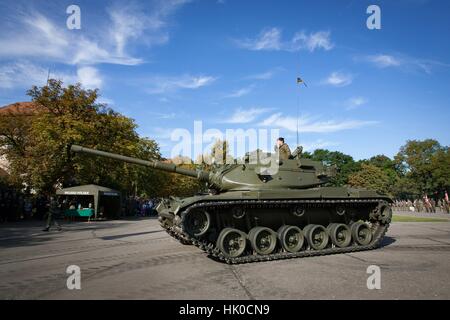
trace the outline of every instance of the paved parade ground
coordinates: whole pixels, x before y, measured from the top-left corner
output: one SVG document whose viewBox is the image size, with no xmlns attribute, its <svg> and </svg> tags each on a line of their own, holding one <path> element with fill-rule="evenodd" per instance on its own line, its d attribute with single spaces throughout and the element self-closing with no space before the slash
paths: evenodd
<svg viewBox="0 0 450 320">
<path fill-rule="evenodd" d="M 47 233 L 41 231 L 43 224 L 36 222 L 23 222 L 0 225 L 0 299 L 362 299 L 450 299 L 450 283 L 448 279 L 450 268 L 450 222 L 393 222 L 381 249 L 366 252 L 238 265 L 228 265 L 210 260 L 196 247 L 183 245 L 172 239 L 159 226 L 155 217 L 115 221 L 65 223 L 62 232 L 54 231 Z M 66 269 L 69 265 L 78 265 L 81 271 L 81 290 L 68 290 L 66 284 L 67 276 Z M 367 285 L 367 268 L 371 265 L 379 266 L 381 271 L 381 289 L 368 290 Z"/>
</svg>

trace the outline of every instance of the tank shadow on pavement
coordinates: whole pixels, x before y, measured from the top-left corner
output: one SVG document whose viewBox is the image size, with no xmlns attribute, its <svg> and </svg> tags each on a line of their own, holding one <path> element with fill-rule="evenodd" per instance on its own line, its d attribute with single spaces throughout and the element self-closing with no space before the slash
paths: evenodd
<svg viewBox="0 0 450 320">
<path fill-rule="evenodd" d="M 392 237 L 388 236 L 384 236 L 384 237 L 381 242 L 380 247 L 381 248 L 388 246 L 396 242 L 396 239 Z"/>
<path fill-rule="evenodd" d="M 128 237 L 143 235 L 155 233 L 165 232 L 165 230 L 157 230 L 153 231 L 141 232 L 136 233 L 120 234 L 122 235 L 107 236 L 99 237 L 100 239 L 105 240 L 114 240 L 123 238 Z"/>
</svg>

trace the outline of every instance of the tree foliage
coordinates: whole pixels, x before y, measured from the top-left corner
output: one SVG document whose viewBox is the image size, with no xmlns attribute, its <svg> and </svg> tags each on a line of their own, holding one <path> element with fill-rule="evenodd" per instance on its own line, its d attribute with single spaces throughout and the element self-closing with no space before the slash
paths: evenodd
<svg viewBox="0 0 450 320">
<path fill-rule="evenodd" d="M 6 156 L 9 161 L 8 169 L 11 173 L 8 178 L 3 178 L 5 184 L 10 184 L 16 187 L 22 186 L 24 180 L 22 175 L 24 166 L 25 167 L 29 159 L 25 157 L 26 153 L 26 146 L 30 144 L 33 136 L 30 133 L 32 121 L 31 120 L 31 115 L 23 115 L 13 112 L 8 112 L 7 114 L 3 114 L 0 118 L 0 152 L 2 156 Z"/>
<path fill-rule="evenodd" d="M 356 161 L 350 156 L 339 152 L 320 149 L 316 150 L 312 153 L 305 152 L 303 156 L 317 161 L 321 161 L 326 165 L 336 164 L 340 173 L 331 181 L 331 185 L 338 186 L 348 185 L 376 190 L 398 198 L 407 198 L 420 197 L 426 194 L 438 194 L 442 197 L 445 190 L 450 191 L 450 156 L 449 147 L 441 146 L 437 140 L 427 139 L 422 141 L 416 140 L 407 141 L 400 149 L 393 159 L 383 155 L 377 155 L 367 159 Z"/>
<path fill-rule="evenodd" d="M 372 164 L 362 163 L 360 170 L 349 175 L 348 180 L 348 185 L 356 187 L 361 187 L 376 191 L 382 194 L 390 194 L 390 180 L 388 175 L 383 169 Z"/>
<path fill-rule="evenodd" d="M 162 195 L 160 195 L 164 197 L 173 196 L 177 196 L 182 197 L 191 196 L 201 191 L 204 191 L 205 187 L 204 183 L 201 182 L 196 179 L 191 177 L 173 173 L 169 173 L 165 175 L 166 179 L 163 183 Z M 183 168 L 193 170 L 198 170 L 197 165 L 193 164 L 191 160 L 184 157 L 178 156 L 180 157 L 175 157 L 169 161 Z"/>
<path fill-rule="evenodd" d="M 29 132 L 32 138 L 26 148 L 27 165 L 24 171 L 26 182 L 38 190 L 52 192 L 56 184 L 63 187 L 77 183 L 94 183 L 124 190 L 129 189 L 136 175 L 135 168 L 131 168 L 126 164 L 103 158 L 99 158 L 82 155 L 71 155 L 67 147 L 74 143 L 89 147 L 133 156 L 144 155 L 148 157 L 159 157 L 159 151 L 156 145 L 151 148 L 145 148 L 146 141 L 137 135 L 134 121 L 97 102 L 98 94 L 97 90 L 84 90 L 80 84 L 63 87 L 62 81 L 50 80 L 47 86 L 41 87 L 33 87 L 27 92 L 34 102 L 43 108 L 35 117 Z"/>
<path fill-rule="evenodd" d="M 359 170 L 360 168 L 360 164 L 354 161 L 352 157 L 341 152 L 335 151 L 331 151 L 324 149 L 317 149 L 312 153 L 303 153 L 303 156 L 311 159 L 316 161 L 320 161 L 328 166 L 333 165 L 337 165 L 338 171 L 336 177 L 332 178 L 330 184 L 334 186 L 342 186 L 348 183 L 348 179 L 349 175 Z"/>
<path fill-rule="evenodd" d="M 449 148 L 441 146 L 439 142 L 433 139 L 427 139 L 422 141 L 416 140 L 407 141 L 405 145 L 401 147 L 394 159 L 398 174 L 404 179 L 413 182 L 416 186 L 418 193 L 433 193 L 437 191 L 449 190 L 450 186 L 450 161 Z"/>
<path fill-rule="evenodd" d="M 395 161 L 384 155 L 376 155 L 367 160 L 360 160 L 361 165 L 364 164 L 369 164 L 374 166 L 382 170 L 382 172 L 388 177 L 388 182 L 387 189 L 384 191 L 388 194 L 393 195 L 395 192 L 395 186 L 397 186 L 400 178 L 398 173 L 396 169 Z"/>
</svg>

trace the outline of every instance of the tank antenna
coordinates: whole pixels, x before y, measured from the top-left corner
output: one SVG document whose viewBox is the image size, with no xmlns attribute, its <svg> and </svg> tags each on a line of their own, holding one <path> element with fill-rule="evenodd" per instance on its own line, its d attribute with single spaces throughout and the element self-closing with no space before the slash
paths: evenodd
<svg viewBox="0 0 450 320">
<path fill-rule="evenodd" d="M 46 85 L 48 86 L 50 75 L 50 69 L 49 67 L 48 71 Z"/>
</svg>

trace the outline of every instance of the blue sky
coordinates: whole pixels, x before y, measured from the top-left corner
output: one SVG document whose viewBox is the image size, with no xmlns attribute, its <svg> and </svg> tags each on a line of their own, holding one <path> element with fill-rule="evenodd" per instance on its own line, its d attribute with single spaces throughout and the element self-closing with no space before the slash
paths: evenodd
<svg viewBox="0 0 450 320">
<path fill-rule="evenodd" d="M 52 76 L 69 83 L 80 82 L 87 88 L 100 87 L 101 100 L 120 112 L 137 120 L 139 134 L 158 140 L 163 155 L 169 156 L 175 143 L 169 137 L 174 128 L 182 128 L 192 131 L 195 120 L 203 120 L 203 129 L 278 128 L 291 147 L 295 146 L 298 99 L 300 99 L 300 142 L 309 150 L 320 147 L 341 151 L 359 159 L 382 153 L 392 157 L 408 139 L 434 138 L 446 145 L 450 144 L 449 124 L 450 80 L 450 2 L 442 0 L 355 1 L 242 1 L 171 0 L 167 1 L 13 1 L 0 1 L 0 105 L 29 100 L 24 92 L 33 84 L 44 85 L 49 68 Z M 369 30 L 366 26 L 367 6 L 377 4 L 381 10 L 381 30 Z M 66 7 L 75 3 L 81 8 L 81 30 L 68 30 Z M 299 87 L 295 80 L 299 74 L 307 83 L 309 88 Z"/>
</svg>

